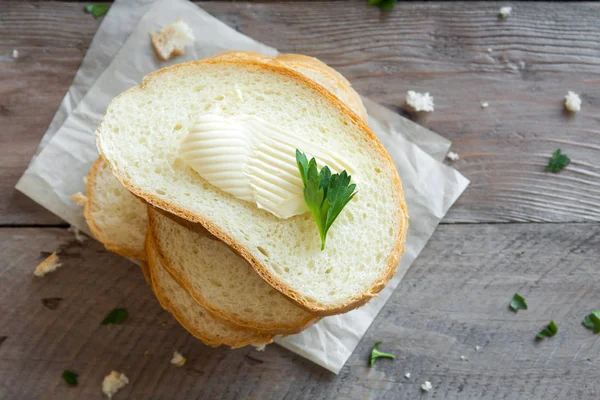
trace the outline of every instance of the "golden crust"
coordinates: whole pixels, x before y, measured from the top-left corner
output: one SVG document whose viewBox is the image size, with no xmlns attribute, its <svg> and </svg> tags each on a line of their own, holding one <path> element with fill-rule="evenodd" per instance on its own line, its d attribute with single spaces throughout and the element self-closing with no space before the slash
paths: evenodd
<svg viewBox="0 0 600 400">
<path fill-rule="evenodd" d="M 155 294 L 159 302 L 164 309 L 172 314 L 183 327 L 195 337 L 211 347 L 217 347 L 221 345 L 226 345 L 232 348 L 237 348 L 253 344 L 267 344 L 272 342 L 274 336 L 234 325 L 225 321 L 222 321 L 228 328 L 235 332 L 246 332 L 247 334 L 243 340 L 230 340 L 211 336 L 206 333 L 200 332 L 193 328 L 193 325 L 189 318 L 183 313 L 165 296 L 156 280 L 156 269 L 161 268 L 160 262 L 157 258 L 150 239 L 147 234 L 146 247 L 146 251 L 152 287 Z"/>
<path fill-rule="evenodd" d="M 360 295 L 355 297 L 336 307 L 327 307 L 310 300 L 288 287 L 280 280 L 271 274 L 247 248 L 234 240 L 218 226 L 202 216 L 194 214 L 176 205 L 171 204 L 149 193 L 143 191 L 135 187 L 111 165 L 113 172 L 125 187 L 137 196 L 143 198 L 154 206 L 193 222 L 201 224 L 213 235 L 228 245 L 250 263 L 252 267 L 267 283 L 303 308 L 323 316 L 332 315 L 347 312 L 364 304 L 382 290 L 395 273 L 404 248 L 408 221 L 401 180 L 389 155 L 367 124 L 362 120 L 335 96 L 321 86 L 298 72 L 291 69 L 265 63 L 246 60 L 224 59 L 208 59 L 197 61 L 193 61 L 164 68 L 148 75 L 143 79 L 140 86 L 134 87 L 118 95 L 121 96 L 131 91 L 142 91 L 152 81 L 159 78 L 162 74 L 179 69 L 183 67 L 208 64 L 218 65 L 223 64 L 237 65 L 260 70 L 283 76 L 294 81 L 326 99 L 340 112 L 348 116 L 354 125 L 364 133 L 366 140 L 392 167 L 395 172 L 394 180 L 399 194 L 397 207 L 403 213 L 400 217 L 400 233 L 391 254 L 387 258 L 388 266 L 380 279 L 375 282 L 373 286 Z M 102 152 L 101 145 L 98 150 Z"/>
<path fill-rule="evenodd" d="M 164 254 L 160 239 L 157 235 L 156 226 L 156 218 L 155 213 L 160 212 L 164 214 L 164 212 L 158 211 L 151 207 L 148 207 L 148 236 L 156 255 L 160 261 L 160 263 L 171 276 L 175 280 L 182 286 L 195 301 L 210 312 L 215 316 L 240 326 L 256 330 L 267 333 L 278 334 L 294 334 L 300 332 L 320 319 L 317 315 L 309 315 L 299 324 L 295 325 L 275 324 L 269 326 L 225 312 L 216 305 L 213 304 L 200 294 L 195 291 L 190 281 L 181 272 L 174 268 L 170 260 Z M 206 230 L 202 229 L 198 232 L 206 236 L 212 236 Z M 171 215 L 169 217 L 179 222 L 180 218 Z"/>
<path fill-rule="evenodd" d="M 84 206 L 83 214 L 93 236 L 105 246 L 109 250 L 122 256 L 143 260 L 145 259 L 145 252 L 130 248 L 124 246 L 120 243 L 104 233 L 103 231 L 96 223 L 93 216 L 94 198 L 96 183 L 96 178 L 105 161 L 100 156 L 94 163 L 88 173 L 86 187 L 87 201 Z"/>
</svg>

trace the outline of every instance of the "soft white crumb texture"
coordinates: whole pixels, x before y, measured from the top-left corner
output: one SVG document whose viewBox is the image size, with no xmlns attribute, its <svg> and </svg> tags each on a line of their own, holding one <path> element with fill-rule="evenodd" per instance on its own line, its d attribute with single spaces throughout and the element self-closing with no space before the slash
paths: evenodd
<svg viewBox="0 0 600 400">
<path fill-rule="evenodd" d="M 406 102 L 413 110 L 418 111 L 430 112 L 434 111 L 434 107 L 433 98 L 429 93 L 420 93 L 410 90 L 406 94 Z"/>
<path fill-rule="evenodd" d="M 150 250 L 149 255 L 149 265 L 151 269 L 152 280 L 156 290 L 158 291 L 157 296 L 162 305 L 167 309 L 172 312 L 176 309 L 176 316 L 180 323 L 193 334 L 209 341 L 211 345 L 224 344 L 231 345 L 235 343 L 259 340 L 260 336 L 257 332 L 249 329 L 239 328 L 233 328 L 229 325 L 216 318 L 194 300 L 171 276 L 160 263 L 154 251 Z"/>
<path fill-rule="evenodd" d="M 264 330 L 279 328 L 290 329 L 305 325 L 312 317 L 310 313 L 295 305 L 261 279 L 242 257 L 236 254 L 225 244 L 207 233 L 201 234 L 184 227 L 156 211 L 149 210 L 152 216 L 155 244 L 169 262 L 169 267 L 184 281 L 186 286 L 198 297 L 207 308 L 214 310 L 224 317 L 244 325 Z"/>
<path fill-rule="evenodd" d="M 578 94 L 571 91 L 569 91 L 567 95 L 565 97 L 565 107 L 568 111 L 573 112 L 579 112 L 581 109 L 581 99 Z"/>
<path fill-rule="evenodd" d="M 116 394 L 119 390 L 123 388 L 129 383 L 129 379 L 122 373 L 113 370 L 112 372 L 105 377 L 102 383 L 102 392 L 109 398 Z"/>
<path fill-rule="evenodd" d="M 303 83 L 252 65 L 189 63 L 148 78 L 144 88 L 134 88 L 113 100 L 98 131 L 98 145 L 101 152 L 124 179 L 149 201 L 156 197 L 218 226 L 227 236 L 247 249 L 264 267 L 267 273 L 306 301 L 324 308 L 340 306 L 363 296 L 382 276 L 398 242 L 405 216 L 401 207 L 401 194 L 393 164 L 370 143 L 348 115 L 338 109 L 328 100 Z M 358 195 L 347 205 L 329 231 L 325 250 L 321 251 L 318 231 L 314 219 L 309 213 L 284 220 L 226 193 L 211 185 L 183 163 L 179 156 L 180 143 L 188 134 L 188 128 L 198 116 L 206 114 L 227 116 L 255 114 L 270 123 L 283 127 L 314 143 L 334 149 L 353 161 L 356 171 L 351 180 L 357 184 Z"/>
<path fill-rule="evenodd" d="M 185 47 L 193 44 L 195 38 L 191 29 L 188 24 L 181 19 L 178 19 L 177 21 L 162 28 L 159 33 L 151 32 L 151 39 L 154 45 L 154 49 L 163 60 L 167 60 L 176 55 L 184 54 Z"/>
<path fill-rule="evenodd" d="M 37 266 L 33 274 L 38 277 L 42 277 L 49 273 L 54 271 L 62 265 L 59 260 L 59 258 L 56 252 L 53 252 L 52 254 Z"/>
<path fill-rule="evenodd" d="M 500 17 L 504 19 L 508 17 L 512 12 L 512 7 L 508 6 L 506 6 L 500 8 L 499 13 Z"/>
<path fill-rule="evenodd" d="M 171 361 L 171 364 L 175 365 L 179 367 L 183 366 L 186 362 L 187 361 L 185 357 L 180 353 L 178 351 L 174 351 Z"/>
<path fill-rule="evenodd" d="M 143 254 L 147 219 L 146 206 L 126 189 L 113 174 L 108 165 L 103 160 L 97 168 L 95 176 L 95 184 L 92 189 L 93 193 L 88 193 L 92 199 L 90 212 L 94 221 L 102 236 L 99 238 L 103 243 L 116 246 L 136 253 Z"/>
<path fill-rule="evenodd" d="M 453 161 L 458 161 L 460 158 L 459 154 L 455 152 L 451 151 L 449 151 L 447 155 L 448 160 Z"/>
</svg>

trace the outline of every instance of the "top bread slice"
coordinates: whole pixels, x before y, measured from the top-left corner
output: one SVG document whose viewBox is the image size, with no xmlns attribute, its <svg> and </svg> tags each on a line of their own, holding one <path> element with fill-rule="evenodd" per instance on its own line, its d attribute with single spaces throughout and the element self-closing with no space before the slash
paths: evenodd
<svg viewBox="0 0 600 400">
<path fill-rule="evenodd" d="M 147 221 L 146 205 L 130 193 L 114 176 L 109 166 L 100 157 L 94 163 L 88 174 L 86 188 L 87 201 L 84 206 L 84 216 L 89 227 L 95 238 L 105 245 L 107 249 L 123 256 L 138 259 L 145 259 L 144 243 Z"/>
<path fill-rule="evenodd" d="M 400 179 L 388 154 L 365 123 L 336 97 L 321 86 L 290 68 L 249 60 L 211 59 L 181 64 L 165 68 L 147 76 L 140 86 L 126 91 L 112 101 L 97 132 L 99 150 L 123 185 L 150 204 L 190 221 L 199 223 L 245 258 L 266 282 L 308 310 L 326 315 L 347 311 L 360 305 L 379 292 L 394 274 L 404 248 L 407 225 L 407 215 Z M 321 251 L 317 227 L 311 215 L 306 214 L 287 219 L 280 219 L 248 202 L 241 201 L 211 185 L 183 163 L 179 157 L 179 146 L 195 118 L 209 114 L 228 116 L 253 114 L 298 136 L 331 149 L 352 161 L 358 194 L 344 209 L 330 230 L 325 250 Z"/>
</svg>

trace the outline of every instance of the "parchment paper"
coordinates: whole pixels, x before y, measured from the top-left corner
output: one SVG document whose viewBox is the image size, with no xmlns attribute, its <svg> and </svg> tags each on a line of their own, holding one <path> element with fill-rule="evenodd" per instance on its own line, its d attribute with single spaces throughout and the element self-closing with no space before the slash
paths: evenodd
<svg viewBox="0 0 600 400">
<path fill-rule="evenodd" d="M 253 40 L 230 28 L 194 5 L 184 0 L 132 1 L 121 0 L 114 3 L 97 33 L 69 92 L 63 101 L 39 148 L 39 152 L 16 186 L 19 190 L 81 230 L 88 231 L 79 207 L 71 201 L 70 196 L 77 191 L 84 191 L 83 178 L 97 155 L 94 132 L 110 100 L 119 93 L 139 83 L 144 75 L 167 65 L 205 57 L 226 50 L 249 50 L 275 56 L 276 50 Z M 450 145 L 449 141 L 369 100 L 363 99 L 369 115 L 369 124 L 387 149 L 395 163 L 402 179 L 410 217 L 409 231 L 406 250 L 396 275 L 379 296 L 360 309 L 338 316 L 329 317 L 300 334 L 276 339 L 277 343 L 334 372 L 338 373 L 378 313 L 384 305 L 449 208 L 469 183 L 461 174 L 437 161 L 443 159 Z M 148 33 L 176 20 L 181 16 L 192 27 L 196 39 L 195 46 L 187 49 L 185 55 L 166 62 L 159 61 L 151 48 Z M 126 25 L 131 27 L 139 20 L 134 30 L 128 30 Z M 59 130 L 55 128 L 64 121 Z"/>
</svg>

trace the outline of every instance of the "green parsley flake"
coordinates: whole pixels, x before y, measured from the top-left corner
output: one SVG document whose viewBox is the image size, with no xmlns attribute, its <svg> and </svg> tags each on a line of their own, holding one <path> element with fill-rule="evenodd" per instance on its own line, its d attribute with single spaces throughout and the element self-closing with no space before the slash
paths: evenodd
<svg viewBox="0 0 600 400">
<path fill-rule="evenodd" d="M 517 293 L 516 292 L 511 300 L 509 307 L 516 313 L 520 309 L 522 309 L 527 310 L 528 308 L 527 304 L 524 298 Z"/>
<path fill-rule="evenodd" d="M 591 313 L 585 317 L 583 321 L 583 325 L 587 327 L 589 329 L 593 330 L 593 333 L 596 334 L 600 333 L 600 310 L 596 310 Z"/>
<path fill-rule="evenodd" d="M 567 155 L 561 153 L 561 149 L 559 147 L 553 154 L 546 168 L 546 172 L 551 172 L 555 173 L 558 172 L 567 166 L 571 161 Z"/>
<path fill-rule="evenodd" d="M 558 331 L 558 328 L 555 322 L 552 320 L 548 325 L 547 327 L 546 327 L 537 334 L 536 339 L 538 340 L 542 340 L 545 338 L 547 338 L 555 336 Z"/>
<path fill-rule="evenodd" d="M 381 352 L 377 348 L 382 342 L 381 341 L 377 342 L 376 342 L 371 352 L 370 362 L 369 366 L 372 367 L 374 364 L 377 358 L 386 358 L 395 359 L 395 357 L 393 354 Z"/>
<path fill-rule="evenodd" d="M 128 316 L 128 314 L 126 308 L 116 308 L 109 313 L 102 322 L 102 325 L 113 324 L 120 324 L 125 321 L 125 320 Z"/>
<path fill-rule="evenodd" d="M 105 15 L 108 11 L 110 6 L 107 4 L 93 4 L 89 5 L 84 6 L 85 13 L 86 12 L 90 14 L 96 19 L 100 17 Z"/>
<path fill-rule="evenodd" d="M 77 386 L 78 384 L 78 374 L 74 372 L 67 370 L 65 370 L 62 375 L 62 376 L 66 383 L 70 386 Z"/>
</svg>

